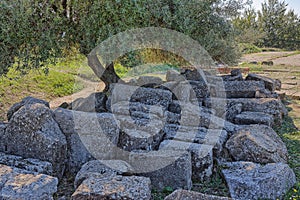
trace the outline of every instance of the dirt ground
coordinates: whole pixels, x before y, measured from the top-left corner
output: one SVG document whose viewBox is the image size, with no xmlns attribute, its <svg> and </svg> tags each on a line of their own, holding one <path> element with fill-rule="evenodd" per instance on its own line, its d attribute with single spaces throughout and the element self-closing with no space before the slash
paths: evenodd
<svg viewBox="0 0 300 200">
<path fill-rule="evenodd" d="M 296 126 L 300 129 L 300 54 L 292 55 L 296 52 L 265 52 L 263 53 L 258 53 L 246 55 L 242 58 L 242 62 L 248 63 L 254 61 L 260 62 L 265 61 L 273 61 L 274 65 L 272 66 L 260 66 L 263 68 L 259 74 L 272 78 L 281 80 L 282 84 L 282 90 L 276 92 L 286 94 L 289 104 L 288 106 L 290 110 L 289 114 L 293 119 Z"/>
<path fill-rule="evenodd" d="M 103 91 L 103 90 L 105 86 L 103 82 L 96 82 L 85 79 L 78 77 L 77 77 L 76 81 L 80 81 L 84 86 L 84 89 L 78 92 L 68 96 L 66 96 L 51 100 L 49 103 L 50 103 L 50 108 L 54 109 L 55 108 L 59 107 L 62 103 L 67 102 L 65 103 L 70 103 L 76 99 L 80 98 L 84 98 L 88 96 L 92 93 L 96 92 Z"/>
</svg>

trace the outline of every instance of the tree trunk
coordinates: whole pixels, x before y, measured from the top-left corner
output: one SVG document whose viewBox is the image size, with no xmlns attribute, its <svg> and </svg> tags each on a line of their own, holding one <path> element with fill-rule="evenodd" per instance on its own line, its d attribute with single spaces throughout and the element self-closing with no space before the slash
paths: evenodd
<svg viewBox="0 0 300 200">
<path fill-rule="evenodd" d="M 105 83 L 105 87 L 104 92 L 108 91 L 111 83 L 125 83 L 121 79 L 116 73 L 114 69 L 114 64 L 113 62 L 109 64 L 106 68 L 102 65 L 97 57 L 97 55 L 90 55 L 92 54 L 88 55 L 88 64 L 92 69 L 97 76 Z"/>
</svg>

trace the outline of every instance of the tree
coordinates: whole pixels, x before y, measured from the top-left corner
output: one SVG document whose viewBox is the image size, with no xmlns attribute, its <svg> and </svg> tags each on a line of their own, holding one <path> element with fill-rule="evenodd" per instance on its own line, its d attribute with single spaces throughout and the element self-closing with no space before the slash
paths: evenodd
<svg viewBox="0 0 300 200">
<path fill-rule="evenodd" d="M 254 8 L 250 7 L 250 8 L 245 9 L 244 13 L 240 15 L 233 19 L 233 23 L 237 33 L 236 32 L 237 36 L 236 38 L 239 43 L 241 43 L 258 44 L 260 40 L 264 37 L 264 33 L 259 30 L 259 27 L 257 21 L 257 14 Z"/>
<path fill-rule="evenodd" d="M 273 47 L 290 49 L 293 50 L 300 48 L 299 34 L 300 35 L 299 27 L 300 27 L 299 21 L 299 17 L 291 10 L 288 11 L 287 8 L 288 4 L 285 3 L 285 1 L 280 2 L 279 0 L 267 0 L 269 1 L 262 4 L 262 11 L 257 14 L 259 14 L 258 21 L 259 27 L 262 32 L 265 32 L 265 36 L 262 45 L 269 47 Z"/>
<path fill-rule="evenodd" d="M 228 15 L 220 7 L 228 0 L 205 0 L 201 1 L 195 0 L 143 0 L 139 1 L 129 0 L 88 0 L 84 1 L 80 0 L 2 0 L 0 3 L 0 21 L 1 25 L 0 40 L 1 44 L 0 55 L 1 69 L 0 73 L 6 73 L 9 66 L 16 62 L 19 63 L 19 69 L 37 68 L 42 67 L 45 62 L 51 61 L 55 62 L 55 58 L 62 56 L 63 49 L 67 49 L 71 46 L 78 45 L 80 52 L 87 56 L 89 55 L 90 51 L 107 38 L 120 32 L 135 28 L 140 28 L 152 26 L 172 29 L 183 33 L 200 42 L 200 44 L 205 47 L 215 60 L 226 63 L 233 63 L 238 56 L 236 46 L 233 35 L 233 29 L 228 19 Z M 105 82 L 107 87 L 109 83 L 117 82 L 119 78 L 114 71 L 113 63 L 105 63 L 106 66 L 102 66 L 100 62 L 93 56 L 89 56 L 89 64 L 99 69 L 98 74 L 102 74 L 101 79 Z M 232 0 L 229 2 L 236 2 Z"/>
</svg>

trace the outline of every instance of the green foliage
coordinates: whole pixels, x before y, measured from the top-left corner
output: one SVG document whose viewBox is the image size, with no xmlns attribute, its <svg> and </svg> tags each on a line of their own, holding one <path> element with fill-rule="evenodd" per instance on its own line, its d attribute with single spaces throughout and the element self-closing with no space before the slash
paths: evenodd
<svg viewBox="0 0 300 200">
<path fill-rule="evenodd" d="M 24 72 L 25 69 L 30 69 L 42 67 L 45 63 L 54 62 L 56 57 L 61 54 L 61 48 L 64 44 L 64 40 L 62 36 L 64 24 L 64 18 L 60 17 L 60 11 L 54 12 L 50 2 L 54 3 L 54 1 L 30 0 L 18 0 L 12 1 L 4 0 L 0 2 L 0 50 L 0 74 L 7 73 L 9 68 L 13 63 L 17 63 L 16 69 Z"/>
<path fill-rule="evenodd" d="M 146 65 L 137 66 L 133 68 L 132 68 L 128 71 L 127 76 L 133 77 L 134 76 L 138 76 L 148 74 L 161 72 L 165 72 L 172 69 L 174 70 L 178 70 L 178 67 L 173 65 L 165 64 L 144 64 Z"/>
<path fill-rule="evenodd" d="M 292 9 L 287 12 L 287 5 L 285 1 L 273 0 L 268 0 L 267 2 L 262 3 L 262 11 L 258 13 L 258 22 L 260 31 L 266 33 L 261 44 L 263 46 L 270 47 L 283 48 L 293 50 L 300 48 L 300 19 Z"/>
<path fill-rule="evenodd" d="M 287 10 L 287 5 L 285 1 L 273 0 L 269 0 L 262 3 L 262 10 L 257 12 L 251 7 L 245 10 L 243 14 L 233 19 L 233 23 L 237 34 L 236 38 L 239 43 L 249 43 L 254 44 L 260 47 L 272 47 L 290 50 L 300 49 L 300 19 L 298 15 L 292 10 Z"/>
<path fill-rule="evenodd" d="M 297 181 L 296 185 L 288 192 L 284 199 L 287 200 L 291 200 L 289 199 L 295 200 L 300 198 L 300 132 L 295 126 L 291 117 L 286 117 L 283 122 L 282 126 L 276 128 L 277 133 L 279 133 L 279 134 L 285 143 L 287 147 L 289 155 L 289 166 L 292 168 L 296 175 Z"/>
<path fill-rule="evenodd" d="M 262 50 L 258 47 L 252 44 L 248 43 L 240 43 L 239 46 L 240 50 L 243 54 L 247 54 L 256 53 L 262 52 Z"/>
<path fill-rule="evenodd" d="M 2 0 L 0 3 L 0 40 L 1 44 L 0 51 L 0 74 L 5 74 L 13 63 L 18 62 L 17 70 L 21 70 L 44 67 L 46 63 L 57 61 L 55 59 L 63 56 L 63 50 L 68 49 L 73 46 L 78 46 L 80 52 L 86 55 L 101 42 L 110 37 L 120 32 L 135 28 L 140 28 L 153 26 L 172 29 L 183 33 L 198 41 L 210 54 L 215 60 L 229 64 L 234 62 L 238 56 L 236 43 L 234 42 L 233 29 L 228 18 L 229 12 L 238 11 L 241 6 L 235 6 L 231 9 L 222 6 L 231 4 L 224 0 L 205 0 L 201 1 L 193 0 L 143 0 L 139 1 L 125 0 L 103 0 L 85 1 L 77 0 L 67 1 L 67 5 L 60 1 L 50 0 L 17 0 L 13 1 L 7 0 Z M 131 56 L 137 56 L 129 54 L 127 61 L 131 61 Z M 235 0 L 230 2 L 241 2 L 244 0 Z M 131 64 L 127 64 L 121 63 L 126 66 Z"/>
<path fill-rule="evenodd" d="M 127 67 L 125 67 L 119 63 L 115 63 L 117 64 L 114 64 L 114 68 L 117 75 L 121 78 L 125 77 L 129 70 Z"/>
</svg>

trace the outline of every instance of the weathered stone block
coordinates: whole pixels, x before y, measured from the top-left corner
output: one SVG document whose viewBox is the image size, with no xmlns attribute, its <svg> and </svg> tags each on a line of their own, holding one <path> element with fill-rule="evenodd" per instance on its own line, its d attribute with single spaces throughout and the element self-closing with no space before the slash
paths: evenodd
<svg viewBox="0 0 300 200">
<path fill-rule="evenodd" d="M 104 179 L 111 178 L 118 175 L 125 175 L 132 174 L 134 170 L 133 169 L 129 164 L 124 161 L 120 160 L 92 160 L 94 161 L 90 161 L 83 165 L 79 172 L 77 174 L 75 178 L 74 185 L 76 189 L 85 179 L 87 179 L 93 177 L 101 178 L 102 177 Z"/>
<path fill-rule="evenodd" d="M 159 149 L 162 150 L 166 149 L 167 150 L 185 150 L 190 152 L 191 153 L 192 165 L 192 176 L 193 180 L 198 181 L 202 181 L 209 180 L 210 176 L 212 175 L 213 163 L 213 146 L 186 142 L 171 140 L 164 140 L 160 145 Z"/>
<path fill-rule="evenodd" d="M 254 98 L 249 98 L 223 99 L 213 98 L 209 98 L 204 101 L 204 105 L 209 108 L 213 108 L 215 106 L 220 102 L 219 104 L 223 104 L 224 106 L 224 102 L 225 100 L 225 104 L 229 105 L 242 104 L 242 110 L 244 111 L 257 112 L 261 112 L 269 114 L 274 116 L 274 119 L 276 124 L 281 123 L 282 117 L 287 115 L 288 113 L 286 109 L 282 103 L 279 99 L 271 98 L 258 98 L 260 99 Z"/>
<path fill-rule="evenodd" d="M 140 200 L 150 200 L 151 196 L 151 182 L 149 178 L 133 176 L 128 176 L 124 177 L 120 176 L 115 176 L 115 177 L 107 179 L 100 178 L 96 178 L 92 177 L 85 180 L 82 183 L 77 189 L 70 199 L 75 200 L 98 199 L 118 199 L 135 200 L 139 199 Z"/>
<path fill-rule="evenodd" d="M 234 163 L 225 163 L 224 165 L 225 169 L 222 170 L 222 172 L 229 188 L 230 194 L 233 199 L 241 200 L 250 199 L 256 200 L 259 199 L 281 199 L 287 192 L 296 182 L 296 178 L 294 173 L 292 169 L 286 164 L 280 163 L 276 163 L 268 164 L 264 166 L 257 164 L 249 162 L 238 162 Z"/>
<path fill-rule="evenodd" d="M 11 155 L 0 152 L 0 164 L 18 168 L 32 172 L 46 174 L 50 175 L 53 174 L 53 168 L 51 163 L 43 161 L 37 159 L 29 158 L 25 159 L 19 156 Z"/>
<path fill-rule="evenodd" d="M 98 93 L 93 93 L 87 97 L 85 98 L 81 98 L 77 99 L 70 104 L 69 108 L 73 110 L 87 112 L 97 112 L 101 113 L 102 112 L 106 112 L 106 104 L 107 98 L 106 94 L 101 92 L 96 92 Z"/>
<path fill-rule="evenodd" d="M 260 112 L 242 112 L 235 117 L 234 122 L 237 124 L 242 124 L 246 125 L 255 124 L 261 124 L 269 126 L 273 126 L 274 124 L 274 118 L 272 115 Z"/>
<path fill-rule="evenodd" d="M 265 86 L 265 88 L 272 92 L 274 92 L 276 88 L 276 81 L 270 78 L 255 74 L 250 73 L 246 78 L 246 80 L 259 81 L 260 81 L 264 82 Z"/>
<path fill-rule="evenodd" d="M 181 75 L 178 71 L 174 70 L 168 70 L 166 74 L 166 81 L 169 82 L 176 81 L 174 82 L 185 81 L 185 77 Z"/>
<path fill-rule="evenodd" d="M 145 86 L 155 84 L 155 85 L 159 85 L 163 83 L 162 79 L 158 77 L 152 76 L 140 76 L 137 80 L 137 85 L 140 86 Z"/>
<path fill-rule="evenodd" d="M 136 173 L 142 176 L 148 177 L 151 179 L 152 187 L 156 190 L 161 191 L 168 186 L 174 189 L 183 188 L 187 189 L 191 189 L 192 183 L 191 179 L 192 171 L 191 161 L 191 157 L 190 153 L 186 151 L 164 150 L 157 151 L 153 151 L 148 153 L 135 153 L 131 152 L 129 156 L 129 163 L 134 169 Z"/>
<path fill-rule="evenodd" d="M 54 194 L 57 190 L 58 180 L 57 178 L 42 174 L 38 174 L 16 168 L 15 168 L 0 164 L 0 199 L 14 200 L 15 199 L 39 199 L 52 200 Z"/>
<path fill-rule="evenodd" d="M 215 89 L 217 90 L 215 91 L 221 92 L 225 92 L 228 99 L 229 98 L 254 98 L 256 93 L 256 91 L 264 90 L 265 88 L 265 86 L 263 82 L 259 81 L 225 81 L 223 82 L 224 88 L 220 87 L 217 85 Z M 222 89 L 226 89 L 223 91 L 222 90 Z"/>
<path fill-rule="evenodd" d="M 119 144 L 118 146 L 123 149 L 127 151 L 140 150 L 145 150 L 147 151 L 156 150 L 162 140 L 163 136 L 164 136 L 162 131 L 156 132 L 149 132 L 141 130 L 133 129 L 122 129 L 121 133 L 120 134 Z"/>
<path fill-rule="evenodd" d="M 43 100 L 28 96 L 23 99 L 22 100 L 22 101 L 15 104 L 9 109 L 7 113 L 7 117 L 8 121 L 10 120 L 14 113 L 18 111 L 20 108 L 26 104 L 35 104 L 37 103 L 42 104 L 49 108 L 49 102 L 47 102 Z"/>
<path fill-rule="evenodd" d="M 226 146 L 233 158 L 238 161 L 249 161 L 253 162 L 266 164 L 267 163 L 272 163 L 281 162 L 286 163 L 288 158 L 288 153 L 285 145 L 281 139 L 273 129 L 267 126 L 263 125 L 249 125 L 239 129 L 236 133 L 234 133 L 232 137 L 227 141 Z"/>
<path fill-rule="evenodd" d="M 77 173 L 80 169 L 82 165 L 91 160 L 98 159 L 107 159 L 114 158 L 115 154 L 115 148 L 117 148 L 117 144 L 119 139 L 119 130 L 117 122 L 115 120 L 113 115 L 108 113 L 88 113 L 76 111 L 72 111 L 59 108 L 60 109 L 55 110 L 54 115 L 55 119 L 58 123 L 63 133 L 66 135 L 68 147 L 68 169 L 72 174 Z"/>
<path fill-rule="evenodd" d="M 212 195 L 204 194 L 198 192 L 185 190 L 180 189 L 175 191 L 174 192 L 166 197 L 165 198 L 164 200 L 231 200 L 231 198 L 225 197 L 216 196 Z"/>
<path fill-rule="evenodd" d="M 197 127 L 176 126 L 172 125 L 167 125 L 164 130 L 166 134 L 164 138 L 166 139 L 164 140 L 173 140 L 187 142 L 201 144 L 209 145 L 213 146 L 214 152 L 215 155 L 218 156 L 222 153 L 223 147 L 228 138 L 228 134 L 226 131 L 222 130 L 207 129 L 202 127 L 197 128 Z"/>
<path fill-rule="evenodd" d="M 172 100 L 172 94 L 170 91 L 161 89 L 157 89 L 141 87 L 119 84 L 115 84 L 112 91 L 111 92 L 111 105 L 121 101 L 133 102 L 137 102 L 142 103 L 148 105 L 154 105 L 161 106 L 166 110 Z"/>
<path fill-rule="evenodd" d="M 17 155 L 27 158 L 34 158 L 52 163 L 53 167 L 54 175 L 58 177 L 62 176 L 65 168 L 65 164 L 67 153 L 67 144 L 66 139 L 55 120 L 53 118 L 53 113 L 45 104 L 36 103 L 34 104 L 26 104 L 20 108 L 13 115 L 6 129 L 4 134 L 0 135 L 0 151 L 10 154 Z"/>
</svg>

